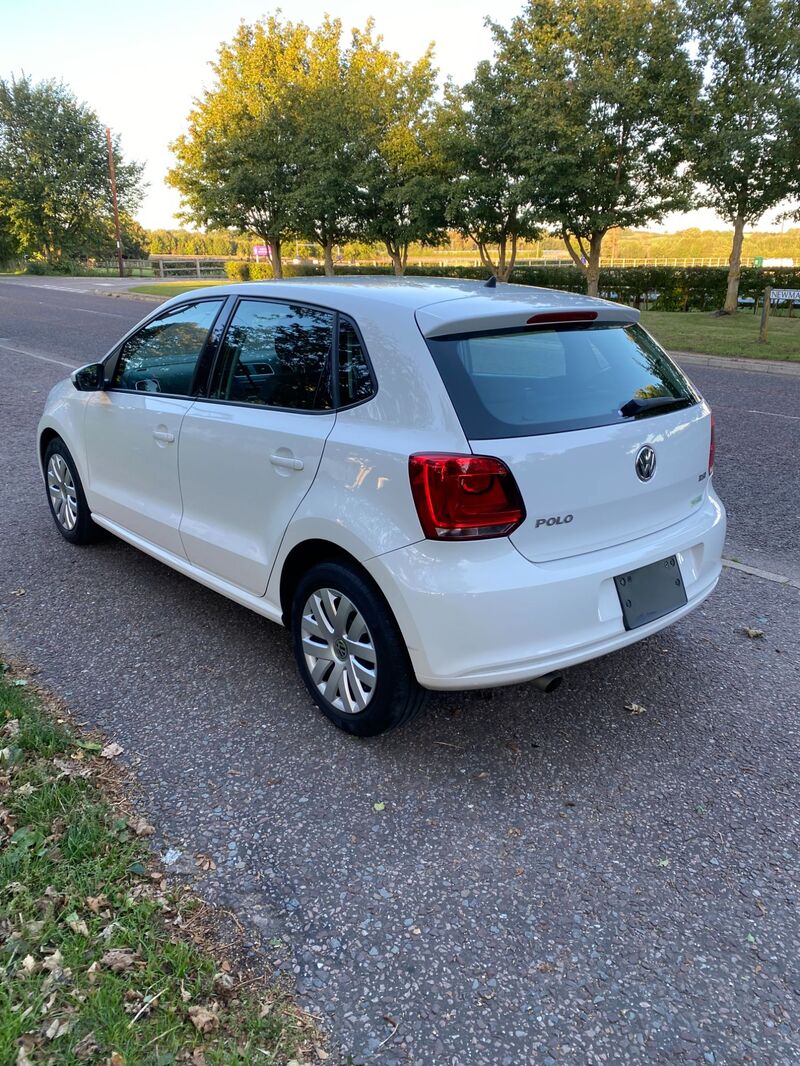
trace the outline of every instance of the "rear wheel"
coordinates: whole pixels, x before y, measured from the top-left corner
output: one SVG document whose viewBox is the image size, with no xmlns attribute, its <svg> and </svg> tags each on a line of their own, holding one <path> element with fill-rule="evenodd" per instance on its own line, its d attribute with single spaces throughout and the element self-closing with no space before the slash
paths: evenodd
<svg viewBox="0 0 800 1066">
<path fill-rule="evenodd" d="M 424 702 L 425 692 L 417 682 L 399 629 L 384 599 L 371 583 L 354 569 L 339 563 L 325 563 L 313 567 L 298 584 L 292 602 L 291 623 L 295 655 L 301 675 L 312 697 L 325 715 L 341 729 L 359 736 L 375 736 L 407 722 L 418 712 Z"/>
<path fill-rule="evenodd" d="M 99 529 L 92 520 L 79 475 L 73 459 L 61 438 L 55 438 L 48 444 L 44 458 L 45 477 L 49 504 L 57 529 L 65 539 L 74 544 L 85 544 L 97 539 Z"/>
</svg>

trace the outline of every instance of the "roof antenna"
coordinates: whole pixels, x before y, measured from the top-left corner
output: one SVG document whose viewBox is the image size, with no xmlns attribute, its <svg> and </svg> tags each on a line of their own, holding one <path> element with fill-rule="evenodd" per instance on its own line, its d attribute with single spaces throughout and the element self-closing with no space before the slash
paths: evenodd
<svg viewBox="0 0 800 1066">
<path fill-rule="evenodd" d="M 495 275 L 492 275 L 485 283 L 485 287 L 491 288 L 495 288 L 497 284 L 497 279 Z"/>
</svg>

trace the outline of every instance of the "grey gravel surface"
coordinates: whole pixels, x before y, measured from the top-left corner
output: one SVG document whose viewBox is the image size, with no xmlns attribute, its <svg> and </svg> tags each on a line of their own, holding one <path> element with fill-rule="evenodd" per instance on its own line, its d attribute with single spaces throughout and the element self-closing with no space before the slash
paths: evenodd
<svg viewBox="0 0 800 1066">
<path fill-rule="evenodd" d="M 32 434 L 47 390 L 63 368 L 0 349 L 1 486 L 0 643 L 37 667 L 80 717 L 99 725 L 123 745 L 140 781 L 145 811 L 159 827 L 158 846 L 180 850 L 179 868 L 199 851 L 213 855 L 218 869 L 200 879 L 203 891 L 274 942 L 268 963 L 293 975 L 302 1000 L 331 1032 L 334 1061 L 458 1066 L 622 1062 L 794 1064 L 800 1062 L 800 923 L 798 919 L 799 592 L 728 570 L 713 598 L 686 620 L 633 648 L 571 670 L 561 690 L 546 698 L 528 685 L 482 694 L 438 694 L 413 726 L 375 741 L 358 741 L 338 733 L 313 710 L 294 670 L 286 633 L 112 539 L 88 550 L 63 543 L 51 522 L 33 459 Z M 768 546 L 780 573 L 793 564 L 792 509 L 798 498 L 798 472 L 779 463 L 779 442 L 797 440 L 791 422 L 747 413 L 793 402 L 766 376 L 697 369 L 692 374 L 716 408 L 720 427 L 719 486 L 727 501 L 785 478 L 791 487 L 765 506 L 731 508 L 743 561 L 757 564 L 748 537 Z M 101 353 L 126 325 L 69 308 L 87 297 L 54 294 L 59 310 L 10 308 L 0 284 L 0 343 L 67 359 L 77 335 L 86 359 Z M 744 625 L 762 628 L 764 638 L 748 639 Z M 789 507 L 775 528 L 770 508 Z M 627 701 L 646 707 L 640 715 L 625 710 Z"/>
</svg>

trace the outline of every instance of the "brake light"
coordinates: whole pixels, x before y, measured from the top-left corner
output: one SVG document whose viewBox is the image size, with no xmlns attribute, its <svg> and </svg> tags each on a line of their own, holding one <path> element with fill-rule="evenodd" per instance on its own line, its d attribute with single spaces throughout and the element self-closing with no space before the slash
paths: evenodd
<svg viewBox="0 0 800 1066">
<path fill-rule="evenodd" d="M 508 535 L 525 519 L 525 510 L 518 487 L 508 467 L 499 459 L 487 456 L 435 454 L 414 454 L 409 459 L 410 484 L 419 519 L 426 537 L 433 540 L 490 538 Z"/>
<path fill-rule="evenodd" d="M 710 442 L 708 464 L 708 474 L 712 476 L 714 468 L 716 444 L 715 435 L 715 423 L 713 413 L 710 414 Z"/>
<path fill-rule="evenodd" d="M 527 324 L 563 323 L 566 322 L 588 322 L 597 319 L 597 311 L 557 311 L 555 312 L 542 312 L 534 314 L 527 319 Z"/>
</svg>

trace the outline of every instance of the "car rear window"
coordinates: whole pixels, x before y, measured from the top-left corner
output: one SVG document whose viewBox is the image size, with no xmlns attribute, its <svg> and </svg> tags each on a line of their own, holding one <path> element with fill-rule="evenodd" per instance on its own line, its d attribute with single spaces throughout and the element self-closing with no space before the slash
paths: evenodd
<svg viewBox="0 0 800 1066">
<path fill-rule="evenodd" d="M 560 432 L 628 421 L 619 408 L 632 399 L 674 398 L 692 405 L 700 400 L 684 376 L 654 340 L 638 325 L 572 325 L 426 339 L 468 439 L 492 439 Z M 655 407 L 650 414 L 665 413 Z"/>
</svg>

